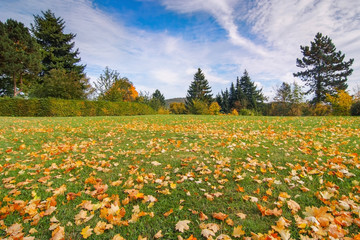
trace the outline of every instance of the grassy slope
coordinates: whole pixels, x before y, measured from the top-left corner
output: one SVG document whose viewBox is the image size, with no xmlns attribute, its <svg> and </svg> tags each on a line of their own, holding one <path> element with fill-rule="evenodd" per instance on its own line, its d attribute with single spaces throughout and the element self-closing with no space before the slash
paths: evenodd
<svg viewBox="0 0 360 240">
<path fill-rule="evenodd" d="M 256 233 L 267 233 L 280 217 L 271 215 L 263 216 L 255 202 L 269 209 L 277 207 L 282 210 L 282 216 L 291 221 L 289 228 L 292 238 L 299 238 L 300 229 L 286 203 L 291 199 L 297 202 L 301 208 L 297 213 L 302 218 L 306 207 L 328 206 L 338 212 L 343 209 L 337 207 L 341 198 L 352 199 L 354 204 L 349 211 L 352 218 L 360 218 L 350 211 L 359 206 L 359 183 L 355 181 L 360 174 L 358 157 L 360 137 L 360 118 L 310 118 L 237 117 L 233 116 L 172 116 L 161 116 L 69 118 L 0 118 L 0 182 L 0 220 L 0 237 L 6 236 L 7 229 L 16 222 L 22 224 L 25 236 L 33 236 L 37 239 L 49 239 L 52 233 L 49 229 L 51 217 L 55 216 L 65 229 L 66 238 L 79 239 L 81 230 L 87 226 L 94 228 L 98 221 L 110 222 L 105 213 L 101 216 L 101 210 L 118 204 L 127 211 L 122 220 L 128 221 L 137 214 L 136 207 L 147 214 L 127 226 L 115 226 L 99 235 L 91 235 L 91 239 L 110 239 L 117 233 L 127 239 L 138 239 L 139 235 L 152 239 L 160 229 L 165 239 L 176 239 L 178 234 L 187 239 L 191 234 L 202 240 L 198 211 L 202 212 L 210 218 L 204 223 L 217 223 L 221 228 L 215 235 L 222 233 L 231 236 L 235 226 L 242 225 L 246 236 Z M 40 208 L 33 213 L 15 209 L 14 200 L 24 200 L 24 205 L 29 207 L 31 199 L 52 202 L 51 198 L 63 184 L 67 189 L 52 199 L 56 202 L 56 210 L 47 216 L 43 214 L 49 206 Z M 96 204 L 103 203 L 87 213 L 92 219 L 79 225 L 75 224 L 74 218 L 81 210 L 80 205 L 84 199 Z M 124 189 L 137 189 L 146 196 L 153 196 L 158 200 L 153 204 L 140 196 L 126 200 L 129 195 Z M 175 230 L 176 222 L 187 219 L 191 221 L 189 230 L 182 233 Z M 211 216 L 216 212 L 226 213 L 233 222 L 234 226 Z M 360 229 L 354 222 L 350 227 L 345 227 L 348 236 L 354 236 Z M 66 199 L 70 192 L 82 194 L 72 200 Z M 37 213 L 40 217 L 38 225 L 31 225 Z M 307 225 L 303 234 L 310 233 L 312 229 Z M 247 214 L 245 219 L 239 218 L 238 213 Z M 162 215 L 170 210 L 174 212 L 167 217 Z M 282 193 L 287 193 L 290 197 L 281 199 Z M 31 228 L 37 229 L 37 233 L 29 234 Z M 303 192 L 300 187 L 306 187 L 311 191 Z"/>
</svg>

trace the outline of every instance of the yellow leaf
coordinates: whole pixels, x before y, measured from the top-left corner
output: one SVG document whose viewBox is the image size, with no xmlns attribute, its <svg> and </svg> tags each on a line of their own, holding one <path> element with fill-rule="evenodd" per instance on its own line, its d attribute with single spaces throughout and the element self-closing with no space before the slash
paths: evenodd
<svg viewBox="0 0 360 240">
<path fill-rule="evenodd" d="M 236 237 L 236 238 L 240 237 L 246 233 L 242 230 L 242 226 L 238 226 L 234 228 L 232 236 Z"/>
<path fill-rule="evenodd" d="M 86 226 L 86 227 L 82 229 L 81 234 L 83 237 L 83 238 L 87 239 L 88 237 L 92 235 L 92 233 L 93 229 L 91 228 L 89 227 L 91 226 Z"/>
</svg>

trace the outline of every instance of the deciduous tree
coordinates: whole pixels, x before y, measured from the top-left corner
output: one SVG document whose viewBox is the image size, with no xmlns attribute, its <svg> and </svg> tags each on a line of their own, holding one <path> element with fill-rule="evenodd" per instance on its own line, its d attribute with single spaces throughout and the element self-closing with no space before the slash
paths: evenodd
<svg viewBox="0 0 360 240">
<path fill-rule="evenodd" d="M 41 56 L 38 45 L 35 40 L 30 34 L 29 30 L 25 27 L 23 23 L 10 19 L 9 19 L 4 23 L 0 22 L 0 70 L 2 94 L 15 96 L 22 92 L 24 83 L 24 77 L 36 75 L 40 70 L 41 66 L 40 59 Z M 13 89 L 11 95 L 9 89 L 11 86 Z"/>
</svg>

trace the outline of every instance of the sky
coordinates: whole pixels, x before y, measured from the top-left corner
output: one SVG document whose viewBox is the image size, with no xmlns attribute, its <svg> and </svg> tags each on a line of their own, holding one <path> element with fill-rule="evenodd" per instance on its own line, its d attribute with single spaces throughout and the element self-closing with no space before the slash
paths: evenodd
<svg viewBox="0 0 360 240">
<path fill-rule="evenodd" d="M 106 66 L 119 72 L 121 76 L 129 78 L 139 92 L 152 94 L 158 88 L 166 98 L 185 97 L 190 84 L 198 68 L 202 69 L 211 87 L 214 96 L 226 88 L 247 70 L 251 78 L 270 100 L 274 97 L 275 90 L 282 82 L 303 84 L 301 80 L 293 77 L 293 73 L 302 70 L 296 67 L 296 58 L 301 58 L 300 45 L 309 46 L 318 31 L 331 38 L 337 49 L 346 54 L 345 61 L 354 58 L 353 73 L 348 79 L 349 92 L 353 93 L 360 85 L 360 0 L 354 0 L 0 0 L 0 20 L 5 21 L 9 18 L 22 22 L 29 27 L 34 21 L 34 15 L 41 15 L 41 11 L 51 10 L 65 21 L 65 33 L 76 33 L 75 45 L 80 51 L 81 63 L 87 65 L 85 72 L 92 82 L 96 81 Z"/>
</svg>

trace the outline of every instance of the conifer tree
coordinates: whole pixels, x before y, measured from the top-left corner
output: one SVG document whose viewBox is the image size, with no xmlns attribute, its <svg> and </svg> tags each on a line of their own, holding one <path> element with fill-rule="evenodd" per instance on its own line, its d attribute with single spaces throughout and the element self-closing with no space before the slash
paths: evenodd
<svg viewBox="0 0 360 240">
<path fill-rule="evenodd" d="M 50 97 L 67 96 L 66 98 L 74 99 L 79 98 L 86 98 L 93 90 L 84 72 L 85 66 L 80 64 L 79 49 L 73 49 L 75 44 L 74 39 L 76 35 L 72 33 L 64 34 L 65 24 L 64 20 L 59 17 L 55 17 L 54 13 L 50 9 L 45 12 L 42 12 L 42 16 L 38 15 L 34 16 L 34 22 L 31 26 L 32 31 L 38 43 L 41 47 L 43 55 L 42 62 L 43 68 L 37 85 L 33 88 L 32 95 L 35 97 L 39 97 L 43 96 Z M 57 91 L 51 91 L 46 87 L 56 87 L 58 81 L 65 81 L 60 85 L 67 86 L 72 86 L 79 89 L 73 91 L 69 87 L 57 88 Z M 49 77 L 51 75 L 57 75 L 56 79 Z M 58 91 L 65 91 L 62 93 L 54 93 Z M 75 96 L 69 96 L 75 92 Z"/>
<path fill-rule="evenodd" d="M 42 62 L 43 66 L 42 76 L 48 73 L 53 69 L 65 69 L 67 73 L 73 72 L 77 74 L 80 80 L 85 75 L 84 73 L 85 65 L 80 65 L 79 49 L 73 50 L 75 44 L 74 39 L 77 34 L 69 33 L 64 33 L 65 25 L 64 20 L 59 17 L 55 17 L 54 13 L 50 9 L 45 12 L 42 12 L 42 16 L 38 15 L 34 15 L 34 25 L 31 24 L 32 31 L 37 41 L 43 49 L 43 58 Z"/>
<path fill-rule="evenodd" d="M 251 79 L 247 71 L 245 70 L 242 77 L 240 79 L 239 85 L 242 90 L 245 97 L 246 104 L 243 106 L 248 109 L 258 110 L 260 106 L 263 102 L 265 100 L 265 96 L 262 93 L 262 89 L 257 89 L 257 88 L 255 84 Z"/>
<path fill-rule="evenodd" d="M 293 74 L 294 76 L 299 78 L 305 82 L 306 86 L 309 86 L 309 90 L 305 94 L 316 93 L 312 101 L 315 104 L 322 102 L 326 99 L 326 94 L 334 95 L 337 90 L 346 90 L 347 86 L 347 77 L 352 74 L 353 69 L 350 68 L 353 63 L 354 59 L 350 59 L 349 61 L 344 61 L 345 55 L 340 51 L 336 51 L 336 48 L 332 41 L 328 36 L 324 36 L 320 33 L 317 33 L 313 42 L 311 42 L 311 46 L 299 46 L 304 57 L 301 59 L 297 59 L 296 66 L 305 70 Z"/>
<path fill-rule="evenodd" d="M 205 76 L 200 68 L 197 69 L 199 70 L 195 73 L 194 78 L 194 79 L 189 87 L 186 98 L 185 105 L 188 110 L 192 107 L 193 103 L 194 100 L 203 102 L 208 105 L 212 102 L 212 98 L 211 89 L 207 80 Z"/>
</svg>

